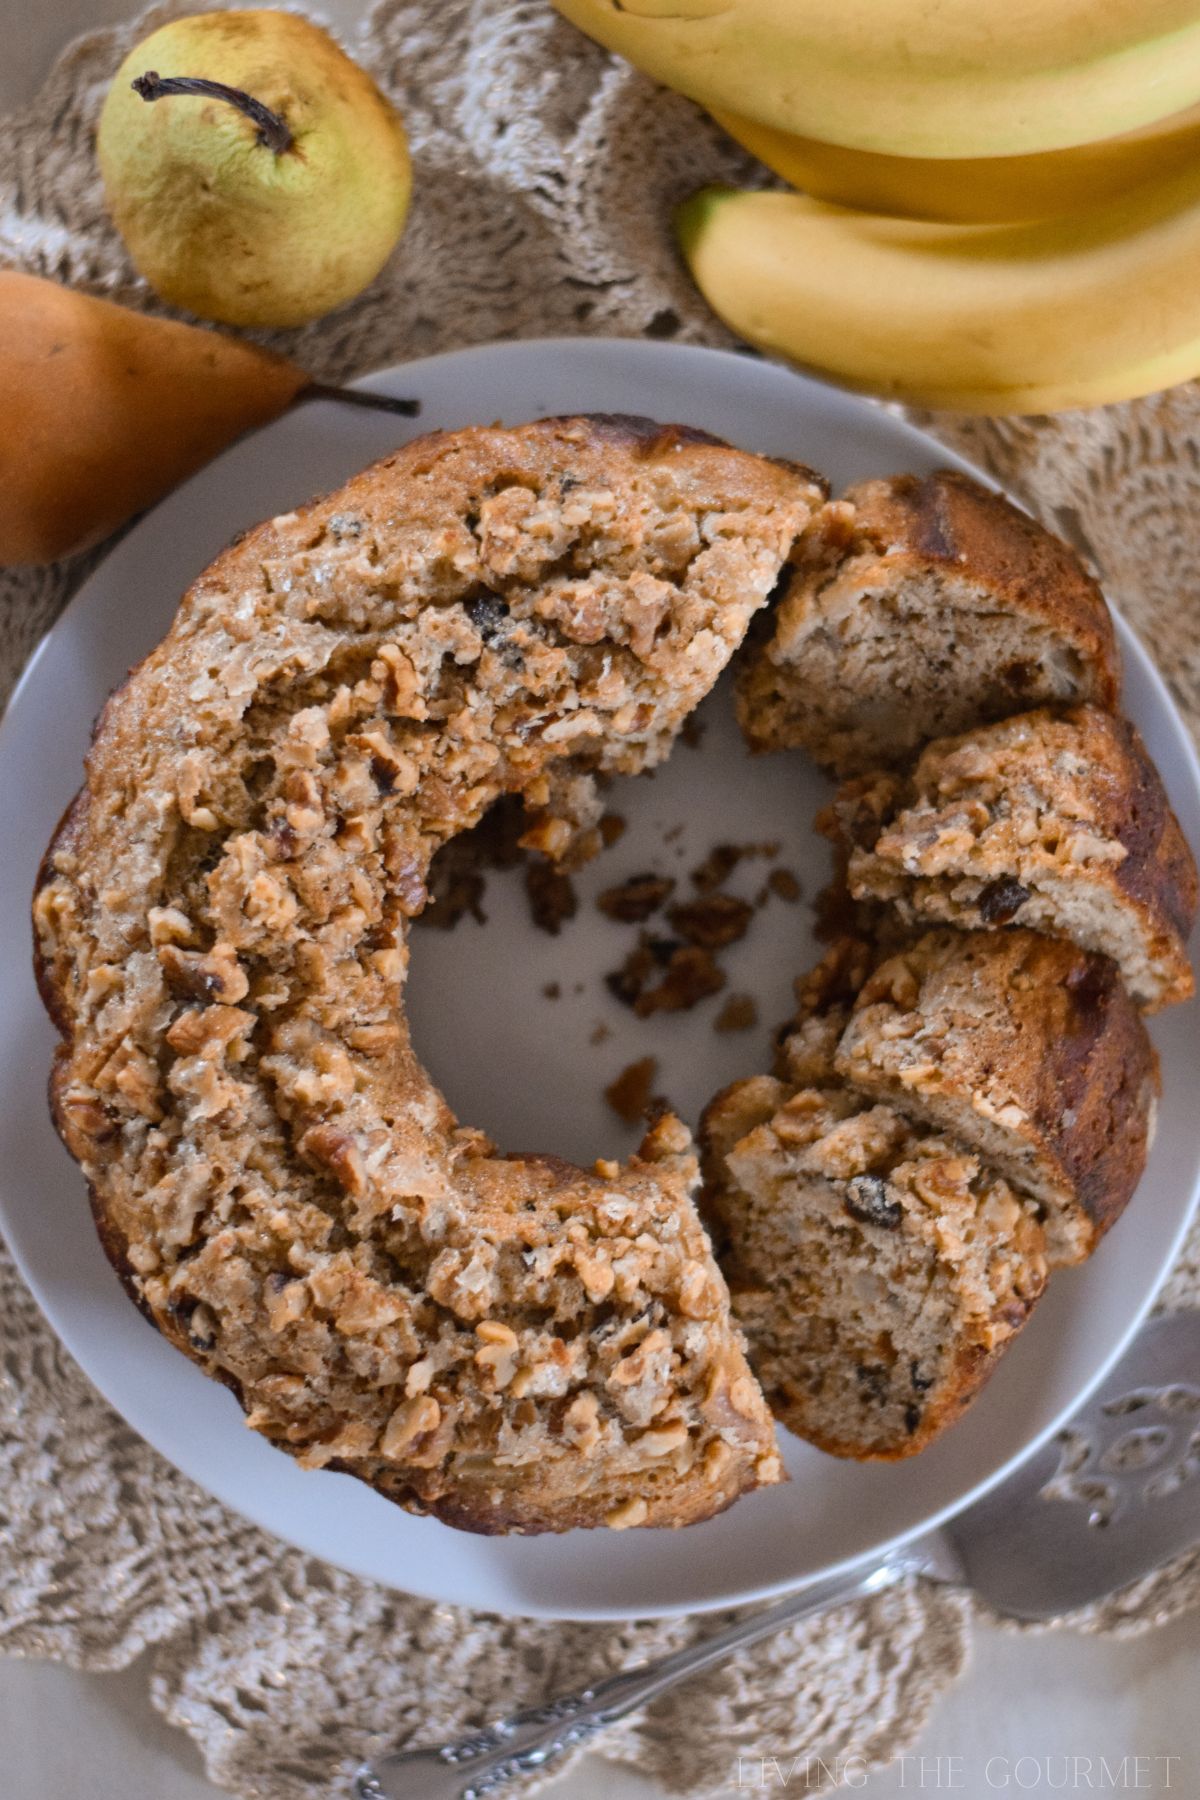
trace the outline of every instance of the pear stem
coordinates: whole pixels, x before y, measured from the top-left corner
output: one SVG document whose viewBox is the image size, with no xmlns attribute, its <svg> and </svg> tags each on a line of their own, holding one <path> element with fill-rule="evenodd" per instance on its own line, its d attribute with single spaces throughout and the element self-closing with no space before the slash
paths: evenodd
<svg viewBox="0 0 1200 1800">
<path fill-rule="evenodd" d="M 420 400 L 387 395 L 368 389 L 355 389 L 311 381 L 297 397 L 303 399 L 327 400 L 407 417 L 418 417 L 421 410 Z"/>
<path fill-rule="evenodd" d="M 277 157 L 292 148 L 293 134 L 283 117 L 246 92 L 222 83 L 202 78 L 182 77 L 161 77 L 157 71 L 150 70 L 133 80 L 131 86 L 144 101 L 151 102 L 174 95 L 197 95 L 214 98 L 232 104 L 258 127 L 258 143 L 273 151 Z"/>
</svg>

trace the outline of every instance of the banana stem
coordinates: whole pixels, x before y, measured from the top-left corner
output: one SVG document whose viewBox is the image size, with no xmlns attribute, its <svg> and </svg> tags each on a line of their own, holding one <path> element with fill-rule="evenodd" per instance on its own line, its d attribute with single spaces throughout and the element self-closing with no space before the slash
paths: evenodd
<svg viewBox="0 0 1200 1800">
<path fill-rule="evenodd" d="M 132 81 L 131 86 L 144 101 L 151 102 L 175 95 L 197 95 L 214 98 L 232 104 L 258 127 L 258 143 L 273 151 L 277 157 L 292 148 L 293 134 L 283 117 L 244 91 L 219 82 L 202 78 L 182 77 L 161 77 L 157 71 L 148 71 Z"/>
</svg>

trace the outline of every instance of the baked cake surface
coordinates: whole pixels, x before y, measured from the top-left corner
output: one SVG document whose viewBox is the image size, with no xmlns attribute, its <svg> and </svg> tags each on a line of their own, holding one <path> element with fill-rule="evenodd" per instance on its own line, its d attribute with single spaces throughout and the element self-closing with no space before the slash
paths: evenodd
<svg viewBox="0 0 1200 1800">
<path fill-rule="evenodd" d="M 520 793 L 531 816 L 529 840 L 553 855 L 568 849 L 595 816 L 590 777 L 654 764 L 736 648 L 823 491 L 805 471 L 746 455 L 692 432 L 629 419 L 583 418 L 434 435 L 413 443 L 327 497 L 247 533 L 188 590 L 168 635 L 110 701 L 97 727 L 84 787 L 47 855 L 34 905 L 40 986 L 62 1036 L 51 1089 L 58 1128 L 86 1174 L 103 1242 L 137 1303 L 163 1334 L 237 1393 L 251 1425 L 307 1465 L 347 1469 L 403 1505 L 484 1532 L 689 1523 L 781 1473 L 771 1424 L 691 1198 L 697 1169 L 686 1130 L 668 1117 L 631 1163 L 584 1170 L 546 1156 L 507 1157 L 451 1114 L 409 1046 L 403 1011 L 407 921 L 423 907 L 430 856 L 506 791 Z"/>
</svg>

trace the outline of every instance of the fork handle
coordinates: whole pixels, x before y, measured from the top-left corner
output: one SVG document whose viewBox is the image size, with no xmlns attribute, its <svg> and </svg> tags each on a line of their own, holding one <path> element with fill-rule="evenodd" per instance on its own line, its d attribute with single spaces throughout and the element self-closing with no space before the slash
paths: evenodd
<svg viewBox="0 0 1200 1800">
<path fill-rule="evenodd" d="M 880 1591 L 910 1574 L 929 1572 L 929 1564 L 914 1547 L 869 1566 L 805 1587 L 774 1606 L 742 1618 L 718 1632 L 641 1667 L 620 1671 L 591 1687 L 509 1715 L 458 1740 L 390 1754 L 359 1769 L 353 1789 L 357 1800 L 483 1800 L 587 1740 L 680 1682 L 726 1659 L 730 1654 L 837 1603 Z"/>
</svg>

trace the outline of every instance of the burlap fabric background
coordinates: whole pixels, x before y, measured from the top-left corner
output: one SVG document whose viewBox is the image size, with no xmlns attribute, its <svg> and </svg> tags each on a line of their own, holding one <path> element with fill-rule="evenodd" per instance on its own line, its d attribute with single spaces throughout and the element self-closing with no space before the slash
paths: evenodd
<svg viewBox="0 0 1200 1800">
<path fill-rule="evenodd" d="M 348 1771 L 365 1749 L 485 1716 L 682 1641 L 707 1625 L 548 1626 L 433 1606 L 344 1576 L 280 1545 L 208 1499 L 123 1426 L 59 1347 L 0 1248 L 0 1649 L 104 1671 L 147 1652 L 154 1703 L 198 1742 L 213 1781 L 255 1800 L 311 1800 L 344 1790 Z M 665 94 L 579 37 L 540 0 L 385 0 L 351 46 L 407 116 L 418 177 L 412 222 L 396 259 L 370 292 L 333 318 L 277 341 L 323 378 L 347 377 L 426 352 L 502 337 L 582 332 L 729 343 L 675 261 L 666 222 L 672 203 L 708 179 L 755 180 L 754 167 L 684 100 Z M 728 1793 L 737 1754 L 760 1746 L 885 1762 L 911 1745 L 936 1697 L 961 1670 L 974 1607 L 966 1597 L 913 1584 L 761 1646 L 613 1732 L 602 1748 L 688 1795 Z M 1188 387 L 1160 398 L 1095 414 L 1010 422 L 923 421 L 992 471 L 1090 556 L 1158 659 L 1191 723 L 1200 728 L 1200 459 L 1198 390 Z M 70 46 L 36 102 L 0 124 L 0 264 L 26 268 L 141 307 L 155 304 L 133 273 L 102 208 L 91 149 L 96 113 L 112 69 L 148 27 L 189 6 L 165 7 Z M 39 574 L 0 571 L 0 678 L 4 693 L 84 572 L 79 562 Z M 1142 1630 L 1200 1601 L 1200 1550 L 1108 1606 L 1066 1623 L 1094 1632 Z M 1195 1238 L 1165 1297 L 1168 1305 L 1200 1304 L 1200 1239 Z"/>
</svg>

